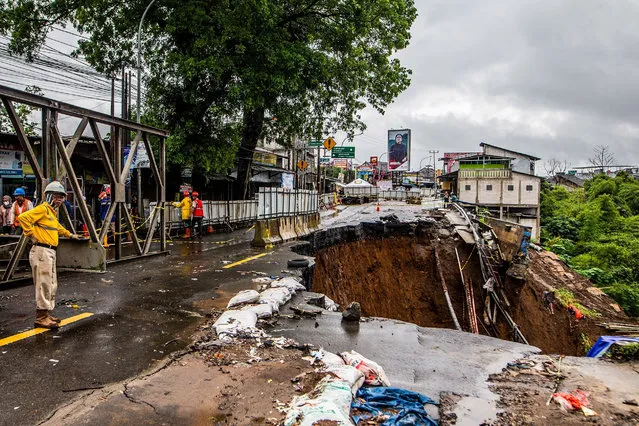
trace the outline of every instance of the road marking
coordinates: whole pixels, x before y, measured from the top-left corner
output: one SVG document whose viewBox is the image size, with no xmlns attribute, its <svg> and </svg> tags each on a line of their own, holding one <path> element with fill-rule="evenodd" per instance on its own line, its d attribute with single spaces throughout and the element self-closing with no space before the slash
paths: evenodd
<svg viewBox="0 0 639 426">
<path fill-rule="evenodd" d="M 51 331 L 46 328 L 35 328 L 30 330 L 7 337 L 0 340 L 0 347 L 6 345 L 46 332 Z M 64 319 L 60 322 L 59 326 L 64 326 L 91 316 L 94 314 L 92 313 L 86 312 L 81 314 L 71 317 Z"/>
<path fill-rule="evenodd" d="M 223 266 L 224 269 L 232 268 L 233 267 L 247 262 L 264 256 L 268 254 L 268 252 L 264 253 L 249 257 L 233 263 Z"/>
</svg>

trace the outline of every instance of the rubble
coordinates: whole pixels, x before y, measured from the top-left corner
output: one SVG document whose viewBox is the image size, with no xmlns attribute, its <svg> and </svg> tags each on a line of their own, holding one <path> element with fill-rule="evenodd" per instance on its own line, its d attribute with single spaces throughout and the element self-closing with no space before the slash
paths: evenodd
<svg viewBox="0 0 639 426">
<path fill-rule="evenodd" d="M 343 319 L 347 321 L 359 321 L 361 317 L 361 305 L 357 302 L 351 302 L 342 313 Z"/>
</svg>

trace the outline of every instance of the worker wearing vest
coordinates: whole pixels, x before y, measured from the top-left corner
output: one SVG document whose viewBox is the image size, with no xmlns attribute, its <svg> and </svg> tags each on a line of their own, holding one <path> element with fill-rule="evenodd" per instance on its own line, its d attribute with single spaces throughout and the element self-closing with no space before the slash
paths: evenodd
<svg viewBox="0 0 639 426">
<path fill-rule="evenodd" d="M 29 256 L 35 288 L 36 302 L 36 315 L 35 326 L 45 328 L 58 328 L 59 318 L 53 317 L 51 313 L 55 306 L 55 297 L 57 289 L 56 252 L 60 236 L 75 239 L 80 239 L 79 235 L 72 234 L 59 223 L 56 215 L 56 211 L 64 201 L 66 194 L 64 187 L 57 181 L 53 181 L 44 189 L 45 201 L 34 208 L 21 214 L 18 219 L 26 236 L 30 238 L 33 244 Z"/>
<path fill-rule="evenodd" d="M 22 229 L 17 219 L 21 214 L 29 210 L 33 209 L 33 203 L 25 198 L 25 192 L 23 188 L 17 188 L 14 192 L 13 196 L 16 198 L 12 206 L 10 213 L 11 233 L 17 235 L 22 234 Z"/>
<path fill-rule="evenodd" d="M 195 191 L 192 194 L 193 201 L 192 223 L 193 237 L 197 236 L 201 238 L 203 234 L 202 229 L 202 223 L 204 214 L 203 207 L 203 202 L 199 198 L 199 193 Z M 197 225 L 197 231 L 195 230 Z"/>
<path fill-rule="evenodd" d="M 172 203 L 173 206 L 181 209 L 181 216 L 182 222 L 184 229 L 184 238 L 190 238 L 190 230 L 192 211 L 192 201 L 189 195 L 189 191 L 184 191 L 184 197 L 181 202 L 176 202 Z"/>
</svg>

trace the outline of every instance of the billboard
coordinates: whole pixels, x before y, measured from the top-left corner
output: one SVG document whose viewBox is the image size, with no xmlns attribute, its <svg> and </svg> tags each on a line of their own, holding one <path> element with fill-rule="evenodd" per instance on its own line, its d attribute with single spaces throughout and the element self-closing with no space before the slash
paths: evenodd
<svg viewBox="0 0 639 426">
<path fill-rule="evenodd" d="M 410 155 L 411 133 L 411 129 L 402 129 L 398 130 L 388 130 L 388 143 L 389 171 L 408 171 L 410 168 Z"/>
</svg>

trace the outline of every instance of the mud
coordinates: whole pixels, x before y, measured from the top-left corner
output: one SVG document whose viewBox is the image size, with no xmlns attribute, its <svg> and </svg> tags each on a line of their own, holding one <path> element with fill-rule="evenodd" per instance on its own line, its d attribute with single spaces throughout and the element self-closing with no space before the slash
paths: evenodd
<svg viewBox="0 0 639 426">
<path fill-rule="evenodd" d="M 299 247 L 297 251 L 307 255 L 315 255 L 315 265 L 307 271 L 307 286 L 317 292 L 324 293 L 343 307 L 354 301 L 360 302 L 363 316 L 396 319 L 413 323 L 423 327 L 454 328 L 454 324 L 446 302 L 434 253 L 438 252 L 441 263 L 441 271 L 456 315 L 463 330 L 470 331 L 469 313 L 455 250 L 459 253 L 464 276 L 473 286 L 480 333 L 512 341 L 513 332 L 502 316 L 498 314 L 496 324 L 488 325 L 483 322 L 484 301 L 487 293 L 482 287 L 483 281 L 479 259 L 472 246 L 465 243 L 455 235 L 445 219 L 431 219 L 413 223 L 387 223 L 377 222 L 331 229 L 315 233 L 309 243 Z M 612 300 L 583 277 L 571 270 L 551 253 L 532 251 L 524 268 L 525 280 L 506 277 L 507 263 L 501 272 L 504 284 L 502 295 L 509 313 L 520 328 L 530 344 L 539 347 L 545 353 L 583 356 L 600 335 L 608 334 L 599 324 L 606 322 L 630 322 L 628 318 Z M 565 307 L 556 302 L 551 310 L 543 301 L 544 292 L 567 288 L 585 308 L 594 311 L 595 315 L 577 320 Z"/>
</svg>

